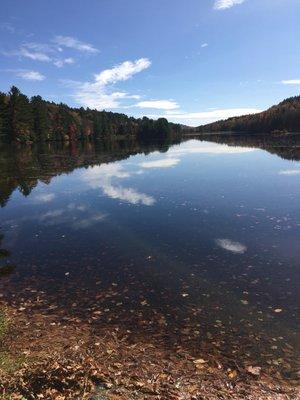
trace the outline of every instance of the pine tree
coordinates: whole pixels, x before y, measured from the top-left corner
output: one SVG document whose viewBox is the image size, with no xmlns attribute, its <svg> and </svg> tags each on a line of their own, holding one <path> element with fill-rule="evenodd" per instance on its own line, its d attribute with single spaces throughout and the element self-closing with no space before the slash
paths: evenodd
<svg viewBox="0 0 300 400">
<path fill-rule="evenodd" d="M 8 98 L 6 94 L 1 92 L 0 93 L 0 138 L 4 138 L 4 140 L 5 140 L 8 133 L 9 115 L 8 110 Z"/>
<path fill-rule="evenodd" d="M 181 130 L 179 125 L 169 124 L 167 120 L 162 118 L 156 121 L 147 118 L 141 119 L 135 119 L 124 114 L 80 108 L 71 108 L 64 104 L 56 104 L 44 100 L 39 96 L 33 96 L 30 102 L 28 97 L 21 93 L 17 87 L 13 86 L 8 94 L 0 93 L 0 138 L 19 142 L 56 140 L 57 141 L 72 141 L 78 139 L 88 139 L 92 138 L 97 139 L 119 135 L 138 135 L 142 138 L 162 138 L 167 137 L 171 133 L 177 133 Z"/>
<path fill-rule="evenodd" d="M 9 93 L 9 100 L 8 104 L 9 114 L 9 133 L 11 140 L 16 141 L 25 141 L 29 140 L 33 138 L 33 119 L 31 107 L 28 97 L 21 93 L 19 89 L 14 86 L 13 85 Z"/>
<path fill-rule="evenodd" d="M 38 137 L 39 140 L 47 140 L 49 137 L 49 119 L 47 113 L 47 103 L 40 97 L 42 96 L 35 96 L 31 98 L 31 104 L 33 115 L 33 128 L 35 133 Z"/>
</svg>

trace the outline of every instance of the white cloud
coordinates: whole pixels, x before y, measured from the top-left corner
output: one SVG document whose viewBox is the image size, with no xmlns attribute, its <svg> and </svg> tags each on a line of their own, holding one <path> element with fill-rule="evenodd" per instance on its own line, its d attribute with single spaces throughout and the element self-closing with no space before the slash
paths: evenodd
<svg viewBox="0 0 300 400">
<path fill-rule="evenodd" d="M 214 9 L 218 10 L 222 10 L 227 9 L 239 4 L 241 4 L 246 0 L 215 0 L 214 7 Z"/>
<path fill-rule="evenodd" d="M 247 247 L 244 245 L 238 242 L 235 242 L 228 239 L 216 239 L 216 241 L 217 245 L 225 250 L 232 252 L 232 253 L 241 254 L 245 253 L 247 251 Z"/>
<path fill-rule="evenodd" d="M 111 198 L 125 201 L 131 204 L 142 204 L 147 206 L 151 206 L 155 203 L 155 199 L 151 196 L 139 192 L 132 188 L 128 188 L 117 185 L 112 183 L 112 179 L 120 179 L 129 178 L 130 174 L 124 170 L 122 166 L 116 163 L 112 163 L 110 164 L 104 164 L 90 168 L 83 172 L 82 178 L 92 189 L 100 188 L 104 194 Z"/>
<path fill-rule="evenodd" d="M 151 101 L 142 101 L 136 104 L 135 106 L 139 108 L 150 108 L 155 109 L 170 110 L 177 109 L 180 107 L 179 106 L 175 101 L 165 100 L 153 100 Z"/>
<path fill-rule="evenodd" d="M 180 159 L 171 158 L 167 158 L 165 159 L 158 160 L 152 161 L 148 161 L 138 164 L 143 168 L 168 168 L 177 165 L 180 161 Z"/>
<path fill-rule="evenodd" d="M 54 40 L 50 43 L 46 43 L 30 42 L 22 43 L 17 50 L 6 52 L 1 53 L 7 56 L 16 56 L 30 59 L 34 61 L 46 62 L 51 63 L 58 67 L 62 67 L 65 65 L 73 64 L 75 61 L 73 57 L 68 57 L 62 58 L 61 54 L 66 50 L 70 49 L 74 49 L 82 53 L 87 53 L 91 54 L 99 51 L 93 46 L 91 44 L 82 42 L 77 39 L 70 37 L 60 36 L 56 36 Z"/>
<path fill-rule="evenodd" d="M 47 194 L 43 194 L 37 195 L 34 199 L 35 201 L 43 203 L 47 203 L 52 201 L 55 197 L 55 194 L 51 193 Z"/>
<path fill-rule="evenodd" d="M 163 117 L 167 118 L 170 122 L 182 123 L 191 126 L 197 126 L 225 119 L 236 116 L 240 116 L 250 114 L 258 113 L 263 110 L 251 108 L 235 108 L 233 109 L 219 109 L 211 111 L 203 112 L 194 112 L 190 113 L 180 112 L 170 112 L 165 115 L 149 115 L 150 118 L 156 118 Z"/>
<path fill-rule="evenodd" d="M 66 64 L 71 65 L 69 64 L 74 64 L 75 62 L 75 61 L 72 57 L 68 57 L 70 58 L 61 59 L 54 61 L 53 64 L 59 68 L 63 67 Z"/>
<path fill-rule="evenodd" d="M 142 58 L 135 61 L 126 61 L 110 69 L 107 69 L 94 76 L 94 81 L 75 84 L 75 93 L 74 98 L 81 105 L 95 109 L 101 110 L 107 108 L 116 108 L 120 107 L 120 99 L 138 98 L 138 95 L 131 95 L 125 92 L 121 92 L 117 91 L 113 92 L 110 90 L 110 86 L 118 82 L 128 80 L 136 74 L 150 67 L 151 63 L 147 58 Z"/>
<path fill-rule="evenodd" d="M 26 47 L 28 49 L 39 52 L 48 53 L 55 53 L 56 50 L 53 46 L 46 43 L 34 42 L 27 42 L 22 44 L 22 47 Z"/>
<path fill-rule="evenodd" d="M 99 52 L 99 50 L 97 49 L 92 45 L 88 43 L 83 42 L 75 38 L 68 36 L 63 36 L 59 35 L 55 37 L 53 41 L 60 46 L 70 48 L 77 50 L 81 52 L 90 53 L 90 54 Z"/>
<path fill-rule="evenodd" d="M 133 62 L 131 61 L 126 61 L 116 66 L 111 69 L 107 69 L 95 75 L 95 81 L 102 86 L 105 86 L 109 84 L 115 83 L 119 81 L 123 81 L 127 80 L 136 74 L 150 67 L 151 63 L 147 58 L 142 58 Z"/>
<path fill-rule="evenodd" d="M 6 56 L 15 56 L 29 59 L 35 61 L 43 62 L 52 63 L 56 66 L 61 67 L 65 64 L 70 64 L 75 62 L 74 58 L 69 57 L 64 59 L 57 58 L 57 51 L 54 47 L 47 44 L 31 42 L 29 43 L 23 43 L 18 50 L 9 52 L 1 52 Z"/>
<path fill-rule="evenodd" d="M 17 73 L 17 76 L 22 78 L 23 79 L 33 81 L 43 81 L 45 78 L 46 77 L 37 71 L 25 71 L 25 70 Z"/>
<path fill-rule="evenodd" d="M 125 92 L 119 92 L 107 93 L 103 92 L 103 89 L 99 90 L 92 84 L 84 84 L 74 95 L 75 100 L 84 107 L 88 107 L 92 109 L 96 109 L 100 110 L 107 109 L 120 108 L 120 104 L 119 100 L 128 98 L 128 94 Z"/>
<path fill-rule="evenodd" d="M 296 175 L 300 175 L 300 169 L 292 169 L 290 170 L 283 170 L 279 171 L 279 175 L 292 175 L 290 176 Z"/>
<path fill-rule="evenodd" d="M 287 85 L 300 85 L 300 79 L 294 79 L 290 80 L 282 80 L 281 83 Z"/>
<path fill-rule="evenodd" d="M 201 45 L 201 49 L 202 48 L 208 47 L 208 43 L 202 43 Z"/>
<path fill-rule="evenodd" d="M 51 61 L 51 58 L 45 53 L 39 51 L 35 51 L 28 48 L 25 45 L 21 47 L 19 52 L 16 53 L 16 55 L 20 55 L 20 56 L 34 60 L 34 61 L 49 62 Z"/>
</svg>

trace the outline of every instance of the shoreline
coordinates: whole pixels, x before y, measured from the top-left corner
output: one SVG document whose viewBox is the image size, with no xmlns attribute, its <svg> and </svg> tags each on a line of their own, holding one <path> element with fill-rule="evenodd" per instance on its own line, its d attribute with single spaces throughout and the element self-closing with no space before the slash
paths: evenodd
<svg viewBox="0 0 300 400">
<path fill-rule="evenodd" d="M 0 387 L 5 399 L 20 399 L 33 400 L 43 395 L 45 399 L 138 399 L 217 399 L 294 400 L 299 399 L 300 391 L 296 386 L 275 376 L 269 376 L 267 372 L 254 365 L 246 367 L 240 359 L 221 357 L 210 352 L 195 353 L 194 349 L 189 350 L 183 345 L 173 343 L 171 338 L 160 334 L 153 335 L 152 340 L 141 332 L 127 329 L 117 325 L 107 327 L 85 322 L 77 318 L 65 319 L 60 315 L 37 312 L 27 312 L 25 307 L 14 308 L 2 302 L 2 308 L 6 306 L 9 325 L 1 350 L 10 361 L 10 369 L 0 369 Z M 97 321 L 97 313 L 93 315 Z M 17 368 L 11 367 L 15 363 Z"/>
</svg>

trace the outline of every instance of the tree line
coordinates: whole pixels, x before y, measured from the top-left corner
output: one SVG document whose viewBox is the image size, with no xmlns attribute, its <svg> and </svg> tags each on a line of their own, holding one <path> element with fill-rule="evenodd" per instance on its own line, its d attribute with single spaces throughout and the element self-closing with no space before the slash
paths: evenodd
<svg viewBox="0 0 300 400">
<path fill-rule="evenodd" d="M 198 127 L 196 130 L 202 132 L 220 132 L 224 131 L 235 132 L 262 133 L 300 132 L 300 96 L 296 96 L 287 99 L 263 112 L 255 114 L 238 117 L 235 117 Z"/>
<path fill-rule="evenodd" d="M 0 140 L 8 142 L 64 141 L 108 138 L 115 136 L 124 136 L 128 135 L 142 138 L 146 140 L 157 139 L 165 139 L 170 136 L 179 134 L 181 130 L 181 125 L 170 123 L 164 118 L 153 120 L 146 117 L 137 119 L 124 114 L 94 110 L 87 108 L 72 108 L 62 103 L 58 104 L 44 100 L 40 95 L 29 98 L 18 89 L 17 87 L 13 86 L 8 93 L 0 92 Z"/>
</svg>

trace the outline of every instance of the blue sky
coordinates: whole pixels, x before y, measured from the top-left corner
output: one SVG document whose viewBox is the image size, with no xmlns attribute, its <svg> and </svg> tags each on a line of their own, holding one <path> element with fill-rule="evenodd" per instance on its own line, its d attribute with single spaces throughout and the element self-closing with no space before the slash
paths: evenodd
<svg viewBox="0 0 300 400">
<path fill-rule="evenodd" d="M 72 106 L 81 106 L 123 112 L 136 117 L 146 115 L 154 117 L 165 116 L 171 121 L 195 125 L 231 116 L 263 110 L 287 97 L 300 94 L 300 0 L 93 0 L 54 0 L 50 1 L 32 0 L 2 0 L 0 19 L 0 90 L 7 91 L 13 83 L 29 96 L 39 94 L 52 101 L 65 103 Z"/>
</svg>

